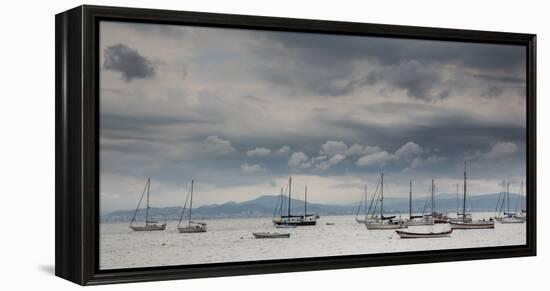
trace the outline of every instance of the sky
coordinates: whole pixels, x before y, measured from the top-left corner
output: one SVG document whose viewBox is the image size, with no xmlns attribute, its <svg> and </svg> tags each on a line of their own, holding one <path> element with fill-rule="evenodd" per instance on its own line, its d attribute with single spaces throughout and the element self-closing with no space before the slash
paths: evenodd
<svg viewBox="0 0 550 291">
<path fill-rule="evenodd" d="M 147 179 L 151 176 L 151 207 L 183 206 L 190 180 L 195 179 L 195 205 L 244 201 L 264 195 L 275 195 L 284 187 L 289 176 L 293 177 L 294 198 L 303 198 L 303 188 L 308 185 L 308 202 L 346 204 L 360 200 L 365 185 L 374 191 L 380 172 L 385 174 L 385 197 L 408 197 L 409 179 L 413 179 L 413 195 L 425 197 L 434 178 L 437 193 L 456 193 L 456 183 L 462 183 L 465 159 L 468 166 L 468 184 L 470 196 L 502 191 L 502 180 L 509 180 L 512 193 L 517 191 L 526 171 L 526 49 L 521 46 L 322 34 L 111 22 L 102 21 L 100 27 L 100 211 L 135 208 Z"/>
</svg>

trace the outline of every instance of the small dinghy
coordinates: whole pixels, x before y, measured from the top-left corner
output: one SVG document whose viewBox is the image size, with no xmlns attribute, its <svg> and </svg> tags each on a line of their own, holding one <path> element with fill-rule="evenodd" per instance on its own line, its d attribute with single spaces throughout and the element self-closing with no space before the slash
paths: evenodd
<svg viewBox="0 0 550 291">
<path fill-rule="evenodd" d="M 262 232 L 253 233 L 253 234 L 256 239 L 267 239 L 284 238 L 288 238 L 290 237 L 290 233 L 278 233 Z"/>
<path fill-rule="evenodd" d="M 329 226 L 335 225 L 335 223 L 329 222 L 327 222 L 326 225 Z"/>
<path fill-rule="evenodd" d="M 435 238 L 448 237 L 452 234 L 452 229 L 449 230 L 440 232 L 411 232 L 398 230 L 394 231 L 403 239 L 408 238 Z"/>
</svg>

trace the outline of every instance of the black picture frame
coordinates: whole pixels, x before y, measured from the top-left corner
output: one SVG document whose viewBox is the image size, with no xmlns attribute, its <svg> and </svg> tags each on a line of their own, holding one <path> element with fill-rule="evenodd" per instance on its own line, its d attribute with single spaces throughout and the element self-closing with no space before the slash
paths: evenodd
<svg viewBox="0 0 550 291">
<path fill-rule="evenodd" d="M 84 285 L 226 276 L 362 267 L 515 257 L 536 256 L 536 34 L 526 34 L 388 25 L 221 14 L 113 7 L 91 6 L 83 5 L 56 15 L 55 86 L 56 104 L 56 195 L 55 274 L 77 284 Z M 527 48 L 527 103 L 527 196 L 527 242 L 525 246 L 512 246 L 394 253 L 245 262 L 108 270 L 100 270 L 98 265 L 99 207 L 98 129 L 99 125 L 98 94 L 97 84 L 99 75 L 98 48 L 98 23 L 102 20 L 109 20 L 165 24 L 178 24 L 251 29 L 373 36 L 521 45 Z"/>
</svg>

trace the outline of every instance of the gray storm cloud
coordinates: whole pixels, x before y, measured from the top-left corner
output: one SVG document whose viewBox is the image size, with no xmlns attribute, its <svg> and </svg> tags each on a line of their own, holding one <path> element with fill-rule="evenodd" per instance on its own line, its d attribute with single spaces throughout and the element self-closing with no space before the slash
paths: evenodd
<svg viewBox="0 0 550 291">
<path fill-rule="evenodd" d="M 525 173 L 525 49 L 519 46 L 317 34 L 106 22 L 102 22 L 100 31 L 102 68 L 100 73 L 101 205 L 103 209 L 126 209 L 134 207 L 137 190 L 150 176 L 154 184 L 156 205 L 177 205 L 188 182 L 192 179 L 196 181 L 199 204 L 241 201 L 264 195 L 276 195 L 290 174 L 296 177 L 296 183 L 306 183 L 316 190 L 314 200 L 321 202 L 350 203 L 357 199 L 362 183 L 375 183 L 380 172 L 386 172 L 391 188 L 388 195 L 405 195 L 409 179 L 413 178 L 418 186 L 438 178 L 438 189 L 453 191 L 456 179 L 460 179 L 464 158 L 469 160 L 474 194 L 498 191 L 501 179 L 519 180 Z"/>
<path fill-rule="evenodd" d="M 105 59 L 103 65 L 104 69 L 120 72 L 123 78 L 128 82 L 134 79 L 143 79 L 153 77 L 155 74 L 155 68 L 152 62 L 143 56 L 135 49 L 133 49 L 123 44 L 117 44 L 105 48 L 104 53 Z"/>
</svg>

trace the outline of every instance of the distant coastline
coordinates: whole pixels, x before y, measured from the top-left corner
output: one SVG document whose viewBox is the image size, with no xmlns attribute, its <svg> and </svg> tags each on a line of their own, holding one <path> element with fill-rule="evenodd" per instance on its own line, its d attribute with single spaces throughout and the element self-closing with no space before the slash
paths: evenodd
<svg viewBox="0 0 550 291">
<path fill-rule="evenodd" d="M 193 216 L 198 219 L 203 218 L 211 219 L 257 217 L 272 217 L 278 196 L 274 195 L 265 195 L 252 200 L 238 203 L 234 202 L 201 206 L 193 210 Z M 328 215 L 356 215 L 359 202 L 343 205 L 308 203 L 307 209 L 309 213 L 315 213 L 321 216 Z M 496 193 L 492 194 L 485 194 L 470 197 L 467 205 L 470 212 L 494 212 L 496 206 L 499 194 Z M 150 208 L 149 212 L 150 218 L 157 220 L 178 220 L 181 214 L 182 207 L 172 207 Z M 384 201 L 384 211 L 387 213 L 408 215 L 409 200 L 406 198 L 386 198 Z M 456 194 L 438 194 L 436 197 L 436 211 L 446 213 L 452 213 L 456 212 Z M 100 218 L 100 222 L 104 223 L 109 222 L 129 222 L 132 218 L 135 210 L 119 210 L 101 214 Z M 298 214 L 303 213 L 304 201 L 292 198 L 292 212 Z M 424 207 L 425 202 L 425 198 L 413 199 L 413 212 L 417 213 L 421 213 Z M 511 209 L 514 210 L 519 195 L 510 193 L 510 199 Z M 138 211 L 137 217 L 143 216 L 144 208 Z"/>
</svg>

